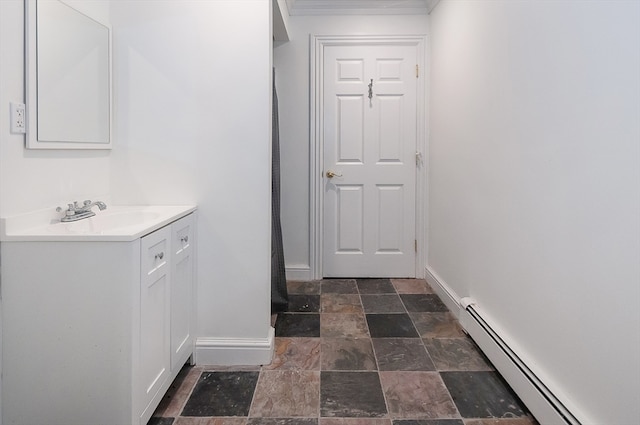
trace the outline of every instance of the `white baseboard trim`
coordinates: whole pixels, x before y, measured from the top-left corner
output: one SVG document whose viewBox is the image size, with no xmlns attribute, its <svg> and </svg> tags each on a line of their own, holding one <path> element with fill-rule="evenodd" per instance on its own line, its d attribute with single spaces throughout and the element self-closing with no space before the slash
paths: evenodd
<svg viewBox="0 0 640 425">
<path fill-rule="evenodd" d="M 313 280 L 311 269 L 309 266 L 295 266 L 291 267 L 286 267 L 285 272 L 286 270 L 286 279 L 294 281 L 309 281 Z"/>
<path fill-rule="evenodd" d="M 429 266 L 425 266 L 425 278 L 427 282 L 443 302 L 456 317 L 459 319 L 461 311 L 461 306 L 459 302 L 460 298 L 455 291 L 448 286 L 433 270 Z"/>
<path fill-rule="evenodd" d="M 251 339 L 247 338 L 211 338 L 201 337 L 196 340 L 194 357 L 196 365 L 218 365 L 222 366 L 241 365 L 263 365 L 270 364 L 272 360 L 274 348 L 275 329 L 271 326 L 268 337 Z"/>
<path fill-rule="evenodd" d="M 516 345 L 511 343 L 499 326 L 490 320 L 480 307 L 474 305 L 472 309 L 478 314 L 474 318 L 467 308 L 471 298 L 461 299 L 455 291 L 448 286 L 434 270 L 427 266 L 425 270 L 425 277 L 428 283 L 453 314 L 457 316 L 463 328 L 481 349 L 535 417 L 538 422 L 545 425 L 549 424 L 558 425 L 579 425 L 580 423 L 559 400 L 551 391 L 531 370 L 522 354 L 518 355 Z"/>
<path fill-rule="evenodd" d="M 468 298 L 462 301 L 470 306 L 463 310 L 460 319 L 460 323 L 524 403 L 540 424 L 575 425 L 580 425 L 580 423 L 555 395 L 529 367 L 522 357 L 517 354 L 505 338 L 504 333 L 500 331 L 496 325 L 492 325 L 486 314 L 476 305 L 474 300 Z"/>
</svg>

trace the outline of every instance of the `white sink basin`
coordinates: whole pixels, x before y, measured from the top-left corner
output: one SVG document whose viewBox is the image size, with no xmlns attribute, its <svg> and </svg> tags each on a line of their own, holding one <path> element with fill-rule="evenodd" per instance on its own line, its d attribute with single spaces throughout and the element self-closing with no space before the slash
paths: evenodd
<svg viewBox="0 0 640 425">
<path fill-rule="evenodd" d="M 160 216 L 160 212 L 138 210 L 122 211 L 114 210 L 107 208 L 107 210 L 101 211 L 96 211 L 96 215 L 91 217 L 71 222 L 66 222 L 54 223 L 46 227 L 48 232 L 59 233 L 63 227 L 63 231 L 76 234 L 115 232 L 121 232 L 122 228 L 131 227 L 136 227 L 156 220 Z"/>
<path fill-rule="evenodd" d="M 196 206 L 114 206 L 108 205 L 106 210 L 100 211 L 97 207 L 93 209 L 97 215 L 73 222 L 60 222 L 61 214 L 49 209 L 19 216 L 4 218 L 0 221 L 1 232 L 0 241 L 128 241 L 136 239 L 186 215 L 196 210 Z"/>
</svg>

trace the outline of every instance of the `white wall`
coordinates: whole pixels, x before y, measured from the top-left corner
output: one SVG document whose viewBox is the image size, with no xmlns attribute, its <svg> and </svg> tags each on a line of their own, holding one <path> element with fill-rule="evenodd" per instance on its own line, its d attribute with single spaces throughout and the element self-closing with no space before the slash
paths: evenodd
<svg viewBox="0 0 640 425">
<path fill-rule="evenodd" d="M 199 205 L 198 309 L 199 337 L 265 340 L 270 334 L 270 207 L 271 65 L 271 3 L 267 0 L 201 2 L 197 1 L 114 1 L 105 9 L 104 1 L 78 3 L 112 19 L 114 48 L 114 147 L 112 151 L 32 151 L 24 149 L 24 136 L 9 134 L 9 101 L 24 102 L 23 0 L 1 0 L 0 5 L 0 199 L 0 216 L 7 216 L 109 194 L 115 203 L 156 204 L 194 203 Z"/>
<path fill-rule="evenodd" d="M 0 198 L 0 216 L 9 216 L 47 207 L 62 205 L 74 200 L 92 199 L 109 193 L 109 153 L 105 151 L 40 151 L 26 150 L 24 146 L 25 136 L 20 134 L 11 134 L 9 130 L 9 102 L 24 102 L 24 5 L 22 0 L 1 0 L 0 5 Z M 99 15 L 102 19 L 107 17 L 104 0 L 85 4 L 84 12 Z"/>
<path fill-rule="evenodd" d="M 429 268 L 458 296 L 472 296 L 502 330 L 507 339 L 584 424 L 631 424 L 640 421 L 640 261 L 640 3 L 635 1 L 490 1 L 444 1 L 431 13 L 432 75 L 429 194 Z"/>
<path fill-rule="evenodd" d="M 89 199 L 109 193 L 109 153 L 96 151 L 86 152 L 62 151 L 53 152 L 29 151 L 25 149 L 25 136 L 21 134 L 11 134 L 10 129 L 10 102 L 25 103 L 24 48 L 24 0 L 0 0 L 0 216 L 4 217 L 58 205 L 64 206 L 68 201 Z M 108 18 L 104 1 L 97 1 L 84 5 L 84 12 L 104 19 Z M 2 347 L 1 319 L 2 311 L 0 304 L 0 352 Z M 0 353 L 0 376 L 2 357 Z"/>
<path fill-rule="evenodd" d="M 278 90 L 281 158 L 282 210 L 281 215 L 285 256 L 288 278 L 309 279 L 313 276 L 310 270 L 309 183 L 310 176 L 309 163 L 310 142 L 309 135 L 309 94 L 311 85 L 309 65 L 310 61 L 309 35 L 418 35 L 427 33 L 428 25 L 427 15 L 392 15 L 388 16 L 372 15 L 350 16 L 290 16 L 288 22 L 291 41 L 274 48 L 274 64 L 276 68 L 276 85 Z"/>
<path fill-rule="evenodd" d="M 270 170 L 271 146 L 271 33 L 270 22 L 271 4 L 268 0 L 220 1 L 143 1 L 113 2 L 111 13 L 114 32 L 114 55 L 116 116 L 112 176 L 112 192 L 116 204 L 198 204 L 198 338 L 266 339 L 270 328 L 270 235 L 271 189 Z"/>
</svg>

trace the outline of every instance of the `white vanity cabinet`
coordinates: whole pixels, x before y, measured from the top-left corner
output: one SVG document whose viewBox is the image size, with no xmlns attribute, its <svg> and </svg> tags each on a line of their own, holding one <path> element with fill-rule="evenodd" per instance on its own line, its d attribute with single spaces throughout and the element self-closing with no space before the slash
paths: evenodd
<svg viewBox="0 0 640 425">
<path fill-rule="evenodd" d="M 147 234 L 138 235 L 132 240 L 110 236 L 104 240 L 21 240 L 15 239 L 1 242 L 3 327 L 2 362 L 2 425 L 25 424 L 33 425 L 146 424 L 174 378 L 193 352 L 194 308 L 194 288 L 195 207 L 190 207 Z"/>
<path fill-rule="evenodd" d="M 154 411 L 171 381 L 193 352 L 193 307 L 193 263 L 192 248 L 194 223 L 192 214 L 141 238 L 140 318 L 140 368 L 138 389 L 140 400 L 142 422 L 145 423 Z"/>
</svg>

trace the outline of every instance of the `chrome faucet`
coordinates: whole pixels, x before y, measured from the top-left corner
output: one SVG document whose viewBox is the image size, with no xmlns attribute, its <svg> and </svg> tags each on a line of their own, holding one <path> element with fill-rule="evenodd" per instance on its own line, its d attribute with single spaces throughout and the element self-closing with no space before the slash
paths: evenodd
<svg viewBox="0 0 640 425">
<path fill-rule="evenodd" d="M 98 206 L 99 210 L 103 210 L 107 208 L 106 204 L 104 202 L 100 201 L 93 202 L 89 200 L 85 200 L 81 207 L 77 201 L 73 203 L 68 204 L 67 210 L 65 210 L 65 215 L 61 219 L 62 222 L 72 222 L 93 216 L 96 214 L 90 209 L 94 206 Z M 58 213 L 63 211 L 62 207 L 58 207 L 56 210 Z"/>
</svg>

